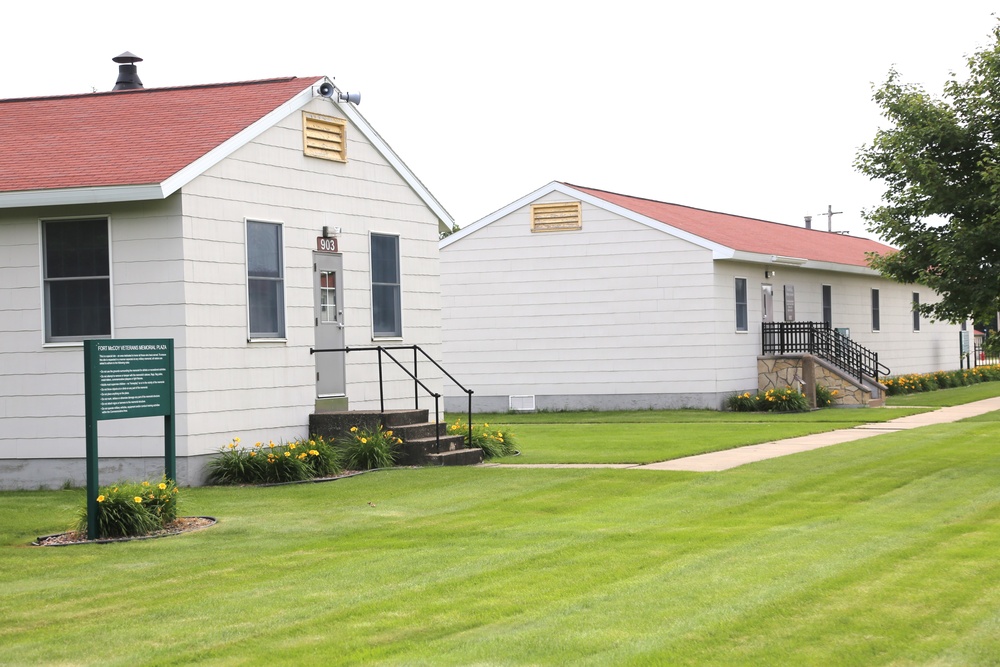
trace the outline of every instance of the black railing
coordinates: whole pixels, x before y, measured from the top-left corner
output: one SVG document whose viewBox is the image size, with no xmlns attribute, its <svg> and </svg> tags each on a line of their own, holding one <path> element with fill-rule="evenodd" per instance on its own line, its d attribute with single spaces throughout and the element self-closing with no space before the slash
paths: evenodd
<svg viewBox="0 0 1000 667">
<path fill-rule="evenodd" d="M 1000 357 L 992 355 L 986 352 L 981 344 L 974 345 L 974 351 L 973 355 L 975 367 L 987 365 L 1000 364 Z"/>
<path fill-rule="evenodd" d="M 378 356 L 378 369 L 380 404 L 380 412 L 385 414 L 385 397 L 383 363 L 383 355 L 387 357 L 414 381 L 414 409 L 419 409 L 420 388 L 425 391 L 435 399 L 435 442 L 440 447 L 440 402 L 441 394 L 434 391 L 425 385 L 418 377 L 418 353 L 431 363 L 454 383 L 458 388 L 468 394 L 468 410 L 469 446 L 472 446 L 473 438 L 472 415 L 472 400 L 473 390 L 466 388 L 460 383 L 436 361 L 417 345 L 401 346 L 349 347 L 325 349 L 318 349 L 310 348 L 310 354 L 334 352 L 342 352 L 346 353 L 368 351 L 376 351 Z M 391 354 L 390 350 L 413 350 L 413 368 L 412 372 Z"/>
<path fill-rule="evenodd" d="M 807 322 L 763 322 L 762 327 L 762 354 L 784 354 L 807 353 L 820 357 L 863 382 L 866 376 L 877 382 L 880 375 L 884 376 L 889 374 L 890 370 L 878 361 L 878 354 L 858 344 L 825 323 Z"/>
</svg>

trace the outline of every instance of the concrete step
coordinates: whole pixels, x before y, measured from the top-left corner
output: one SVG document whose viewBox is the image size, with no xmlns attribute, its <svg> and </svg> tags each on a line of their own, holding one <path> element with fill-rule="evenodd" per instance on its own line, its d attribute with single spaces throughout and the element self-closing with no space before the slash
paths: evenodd
<svg viewBox="0 0 1000 667">
<path fill-rule="evenodd" d="M 482 463 L 483 455 L 482 449 L 465 449 L 464 434 L 448 435 L 447 424 L 428 422 L 429 410 L 366 411 L 323 412 L 310 415 L 310 433 L 334 440 L 351 439 L 350 427 L 375 431 L 380 425 L 402 441 L 396 459 L 398 465 L 472 465 Z"/>
<path fill-rule="evenodd" d="M 405 439 L 400 448 L 397 462 L 403 465 L 419 465 L 431 463 L 430 456 L 461 450 L 465 448 L 463 436 L 446 436 L 442 435 L 439 443 L 435 436 L 411 439 Z"/>
<path fill-rule="evenodd" d="M 436 433 L 446 436 L 447 429 L 446 425 L 442 423 L 425 422 L 427 423 L 416 423 L 404 425 L 399 425 L 392 427 L 393 432 L 399 437 L 408 441 L 423 438 L 433 438 Z"/>
<path fill-rule="evenodd" d="M 462 449 L 434 454 L 428 455 L 427 465 L 441 465 L 445 466 L 460 465 L 477 465 L 483 463 L 483 451 L 477 447 L 473 449 Z"/>
</svg>

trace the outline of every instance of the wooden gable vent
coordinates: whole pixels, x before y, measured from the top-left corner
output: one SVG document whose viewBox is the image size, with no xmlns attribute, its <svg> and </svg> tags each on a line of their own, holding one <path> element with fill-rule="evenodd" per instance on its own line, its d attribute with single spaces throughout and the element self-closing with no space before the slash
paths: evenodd
<svg viewBox="0 0 1000 667">
<path fill-rule="evenodd" d="M 531 232 L 565 231 L 582 229 L 582 219 L 581 202 L 575 201 L 573 202 L 565 202 L 533 204 L 531 208 Z"/>
<path fill-rule="evenodd" d="M 304 150 L 305 155 L 329 160 L 347 162 L 346 147 L 346 120 L 312 113 L 303 112 Z"/>
</svg>

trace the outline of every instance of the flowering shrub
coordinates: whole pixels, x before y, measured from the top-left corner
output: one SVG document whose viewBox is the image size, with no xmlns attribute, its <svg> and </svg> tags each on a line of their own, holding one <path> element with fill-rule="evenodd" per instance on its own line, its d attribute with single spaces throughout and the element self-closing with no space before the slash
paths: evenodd
<svg viewBox="0 0 1000 667">
<path fill-rule="evenodd" d="M 470 442 L 468 425 L 461 419 L 459 419 L 449 426 L 449 433 L 456 435 L 463 435 L 465 439 L 465 447 L 470 448 L 481 448 L 486 459 L 513 455 L 516 451 L 516 436 L 508 430 L 497 428 L 492 430 L 488 423 L 472 424 L 472 437 Z"/>
<path fill-rule="evenodd" d="M 750 412 L 760 410 L 759 403 L 759 394 L 750 394 L 748 391 L 743 393 L 731 395 L 727 400 L 727 406 L 730 410 L 740 412 Z"/>
<path fill-rule="evenodd" d="M 334 475 L 341 471 L 338 451 L 321 437 L 278 444 L 270 441 L 266 444 L 257 441 L 252 447 L 242 446 L 240 438 L 234 437 L 231 442 L 221 449 L 218 456 L 207 464 L 208 482 L 212 484 L 257 484 L 291 482 Z"/>
<path fill-rule="evenodd" d="M 824 408 L 829 407 L 832 405 L 839 395 L 839 391 L 835 389 L 832 390 L 823 385 L 817 384 L 815 388 L 816 400 L 816 404 L 818 408 Z"/>
<path fill-rule="evenodd" d="M 99 538 L 113 538 L 145 535 L 160 529 L 177 518 L 177 500 L 178 488 L 174 482 L 164 477 L 160 482 L 120 482 L 100 488 L 97 500 L 97 534 Z M 76 531 L 86 534 L 88 528 L 87 508 L 85 504 L 77 513 Z"/>
<path fill-rule="evenodd" d="M 386 430 L 380 424 L 375 430 L 361 429 L 355 426 L 350 429 L 351 436 L 347 441 L 340 444 L 341 457 L 346 467 L 353 470 L 366 470 L 391 467 L 394 463 L 398 447 L 403 441 L 390 430 Z"/>
<path fill-rule="evenodd" d="M 924 374 L 909 374 L 887 377 L 881 381 L 886 387 L 886 392 L 888 396 L 921 392 L 931 391 L 941 388 L 960 387 L 988 381 L 1000 381 L 1000 365 L 994 364 L 970 369 L 947 371 L 940 371 Z"/>
<path fill-rule="evenodd" d="M 772 389 L 752 395 L 748 392 L 731 395 L 727 400 L 727 406 L 734 411 L 753 411 L 790 412 L 807 411 L 809 407 L 805 394 L 789 387 L 782 389 Z"/>
</svg>

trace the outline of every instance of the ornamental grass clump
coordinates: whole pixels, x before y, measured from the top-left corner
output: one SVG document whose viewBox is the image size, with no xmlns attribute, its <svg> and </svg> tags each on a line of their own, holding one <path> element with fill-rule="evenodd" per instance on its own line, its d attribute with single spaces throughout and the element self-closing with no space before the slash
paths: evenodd
<svg viewBox="0 0 1000 667">
<path fill-rule="evenodd" d="M 207 479 L 210 484 L 260 484 L 293 482 L 337 475 L 341 470 L 338 452 L 331 444 L 320 438 L 277 444 L 270 440 L 267 444 L 258 441 L 252 446 L 242 446 L 240 438 L 234 437 L 207 465 Z"/>
<path fill-rule="evenodd" d="M 350 430 L 350 437 L 339 443 L 340 456 L 346 468 L 353 470 L 367 470 L 392 467 L 402 440 L 391 430 L 386 430 L 380 425 L 374 430 L 353 426 Z"/>
<path fill-rule="evenodd" d="M 100 488 L 97 498 L 97 537 L 101 539 L 140 536 L 152 533 L 165 527 L 177 518 L 177 506 L 178 488 L 173 481 L 164 477 L 157 484 L 149 481 L 137 482 L 123 481 Z M 85 504 L 77 513 L 76 531 L 85 535 L 88 530 L 87 508 Z"/>
<path fill-rule="evenodd" d="M 782 389 L 770 389 L 752 395 L 748 392 L 731 395 L 727 400 L 727 406 L 734 411 L 797 412 L 806 411 L 810 408 L 805 394 L 790 387 L 786 387 Z"/>
<path fill-rule="evenodd" d="M 472 423 L 471 440 L 469 427 L 463 420 L 459 419 L 449 426 L 449 433 L 456 435 L 464 435 L 466 448 L 480 448 L 483 452 L 484 458 L 489 459 L 513 455 L 517 452 L 516 437 L 509 429 L 497 428 L 491 428 L 488 423 Z"/>
</svg>

